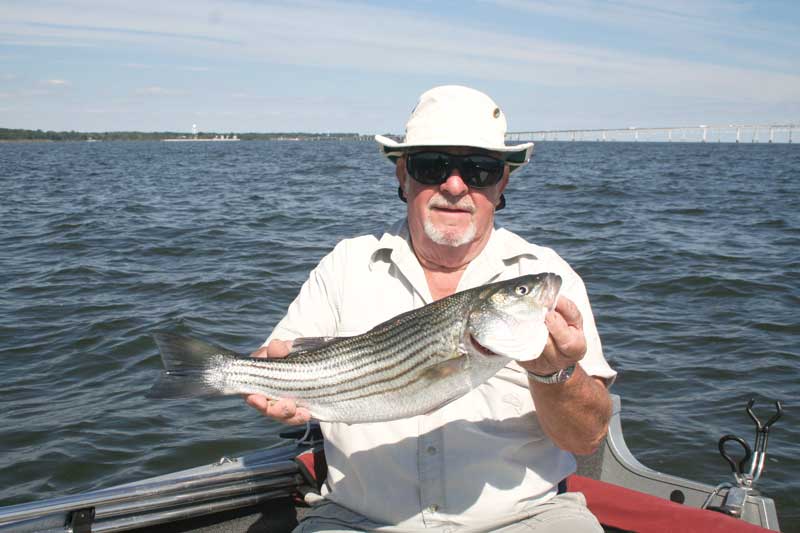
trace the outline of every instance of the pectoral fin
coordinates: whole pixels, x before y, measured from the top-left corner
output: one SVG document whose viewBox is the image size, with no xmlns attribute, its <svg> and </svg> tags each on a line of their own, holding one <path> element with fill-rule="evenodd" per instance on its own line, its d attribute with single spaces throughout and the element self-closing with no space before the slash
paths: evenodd
<svg viewBox="0 0 800 533">
<path fill-rule="evenodd" d="M 437 381 L 458 373 L 464 370 L 467 363 L 467 359 L 464 355 L 459 357 L 452 358 L 429 367 L 422 372 L 421 379 L 427 381 Z"/>
<path fill-rule="evenodd" d="M 422 373 L 421 380 L 434 383 L 463 372 L 469 367 L 469 359 L 464 355 L 441 362 L 428 368 Z M 465 389 L 459 393 L 459 385 L 450 390 L 451 396 L 442 401 L 425 413 L 428 414 L 448 404 L 461 397 L 469 388 L 463 385 Z"/>
</svg>

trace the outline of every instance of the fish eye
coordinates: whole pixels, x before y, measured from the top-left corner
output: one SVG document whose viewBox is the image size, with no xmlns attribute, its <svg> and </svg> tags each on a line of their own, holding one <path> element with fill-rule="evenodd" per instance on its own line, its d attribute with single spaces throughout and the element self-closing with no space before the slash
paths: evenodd
<svg viewBox="0 0 800 533">
<path fill-rule="evenodd" d="M 523 296 L 529 293 L 529 289 L 526 285 L 521 285 L 516 287 L 515 291 L 517 295 Z"/>
</svg>

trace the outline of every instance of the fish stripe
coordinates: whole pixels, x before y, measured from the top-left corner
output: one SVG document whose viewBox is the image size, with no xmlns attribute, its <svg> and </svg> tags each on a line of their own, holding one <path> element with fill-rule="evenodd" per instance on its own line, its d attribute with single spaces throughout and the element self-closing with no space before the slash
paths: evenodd
<svg viewBox="0 0 800 533">
<path fill-rule="evenodd" d="M 405 387 L 410 383 L 418 380 L 420 372 L 414 372 L 420 369 L 426 369 L 428 366 L 424 360 L 417 362 L 406 370 L 413 378 L 399 381 L 398 380 L 402 375 L 391 376 L 385 379 L 380 379 L 369 383 L 365 385 L 353 386 L 340 390 L 333 394 L 326 390 L 314 389 L 320 391 L 315 394 L 304 394 L 300 396 L 301 399 L 307 401 L 323 398 L 331 402 L 354 400 L 388 391 L 401 389 Z M 360 392 L 360 394 L 352 395 L 353 392 Z M 393 385 L 388 388 L 382 385 Z M 244 385 L 248 382 L 240 382 Z M 257 385 L 257 383 L 251 383 L 250 384 Z"/>
<path fill-rule="evenodd" d="M 353 384 L 359 387 L 369 386 L 395 379 L 404 375 L 409 371 L 409 366 L 415 367 L 428 362 L 430 355 L 437 352 L 438 344 L 429 342 L 421 347 L 401 353 L 393 359 L 392 363 L 387 365 L 385 360 L 376 362 L 373 366 L 380 368 L 380 372 L 361 373 L 351 376 L 354 372 L 359 372 L 364 365 L 343 369 L 337 374 L 333 376 L 321 376 L 317 374 L 315 378 L 307 383 L 302 383 L 297 380 L 267 376 L 261 373 L 251 372 L 232 371 L 230 382 L 255 385 L 278 392 L 291 392 L 301 395 L 305 391 L 314 391 L 322 389 L 335 393 L 339 392 L 337 386 Z M 305 376 L 314 375 L 314 372 L 304 372 Z M 335 380 L 331 378 L 345 376 L 341 379 Z"/>
</svg>

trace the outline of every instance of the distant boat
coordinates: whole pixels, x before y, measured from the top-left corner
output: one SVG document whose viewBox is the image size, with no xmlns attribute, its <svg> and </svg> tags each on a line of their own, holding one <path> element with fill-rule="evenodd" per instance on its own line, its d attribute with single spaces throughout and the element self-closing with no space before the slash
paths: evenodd
<svg viewBox="0 0 800 533">
<path fill-rule="evenodd" d="M 198 137 L 198 128 L 196 124 L 192 124 L 192 136 L 182 136 L 178 138 L 173 138 L 163 139 L 163 141 L 172 142 L 217 142 L 221 141 L 226 142 L 241 140 L 234 134 L 230 136 L 220 135 L 216 135 L 212 138 L 206 138 Z"/>
<path fill-rule="evenodd" d="M 220 135 L 215 136 L 212 138 L 203 138 L 195 136 L 187 136 L 176 138 L 172 138 L 162 139 L 163 141 L 168 142 L 223 142 L 240 141 L 237 135 L 234 134 L 230 136 Z"/>
</svg>

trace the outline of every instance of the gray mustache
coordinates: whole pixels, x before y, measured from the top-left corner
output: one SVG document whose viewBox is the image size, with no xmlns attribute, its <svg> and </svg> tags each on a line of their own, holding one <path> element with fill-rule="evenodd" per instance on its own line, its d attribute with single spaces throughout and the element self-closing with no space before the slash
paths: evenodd
<svg viewBox="0 0 800 533">
<path fill-rule="evenodd" d="M 470 213 L 474 213 L 475 207 L 472 202 L 449 202 L 445 199 L 441 197 L 433 197 L 429 202 L 428 207 L 432 208 L 455 209 L 467 211 Z"/>
</svg>

